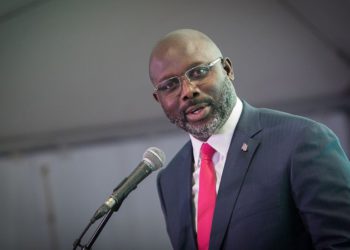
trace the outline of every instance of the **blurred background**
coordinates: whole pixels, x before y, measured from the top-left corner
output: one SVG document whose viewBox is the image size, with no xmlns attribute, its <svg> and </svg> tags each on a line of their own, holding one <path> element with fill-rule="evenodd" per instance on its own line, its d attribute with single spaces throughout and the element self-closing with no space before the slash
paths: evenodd
<svg viewBox="0 0 350 250">
<path fill-rule="evenodd" d="M 81 0 L 70 1 L 26 0 L 2 0 L 0 4 L 0 193 L 1 201 L 0 212 L 3 216 L 0 225 L 0 249 L 70 249 L 96 210 L 113 190 L 137 165 L 148 147 L 155 146 L 165 151 L 168 162 L 189 137 L 168 122 L 161 109 L 152 97 L 152 88 L 148 76 L 148 60 L 151 49 L 159 38 L 172 30 L 180 28 L 195 28 L 207 34 L 218 44 L 224 55 L 232 59 L 236 78 L 234 83 L 239 96 L 254 106 L 273 108 L 312 118 L 329 126 L 338 136 L 345 151 L 350 155 L 350 2 L 341 0 L 293 0 L 154 1 L 103 1 Z M 119 211 L 115 213 L 96 242 L 93 249 L 171 249 L 156 191 L 156 173 L 152 173 L 125 201 Z"/>
</svg>

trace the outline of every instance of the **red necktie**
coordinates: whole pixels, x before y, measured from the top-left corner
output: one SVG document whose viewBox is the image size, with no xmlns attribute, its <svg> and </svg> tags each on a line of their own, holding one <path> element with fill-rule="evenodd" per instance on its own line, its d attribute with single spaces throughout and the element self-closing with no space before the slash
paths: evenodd
<svg viewBox="0 0 350 250">
<path fill-rule="evenodd" d="M 216 175 L 212 158 L 215 152 L 215 150 L 208 143 L 203 143 L 201 147 L 201 158 L 200 169 L 199 188 L 198 203 L 197 232 L 198 250 L 207 250 L 209 247 L 209 242 L 212 223 L 213 216 L 215 207 L 216 195 Z"/>
</svg>

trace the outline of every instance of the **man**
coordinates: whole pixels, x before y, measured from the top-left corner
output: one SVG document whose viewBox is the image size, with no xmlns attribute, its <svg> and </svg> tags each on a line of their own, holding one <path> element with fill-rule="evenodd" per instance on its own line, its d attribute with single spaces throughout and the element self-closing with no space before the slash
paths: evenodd
<svg viewBox="0 0 350 250">
<path fill-rule="evenodd" d="M 199 31 L 184 29 L 171 32 L 158 42 L 151 53 L 149 71 L 154 87 L 154 98 L 159 102 L 170 121 L 190 134 L 190 140 L 177 154 L 165 169 L 159 173 L 157 183 L 160 200 L 166 222 L 168 234 L 174 249 L 236 249 L 240 250 L 303 249 L 350 249 L 350 164 L 335 135 L 326 127 L 308 119 L 272 110 L 255 108 L 238 98 L 232 83 L 234 76 L 230 59 L 222 56 L 221 52 L 211 39 Z"/>
</svg>

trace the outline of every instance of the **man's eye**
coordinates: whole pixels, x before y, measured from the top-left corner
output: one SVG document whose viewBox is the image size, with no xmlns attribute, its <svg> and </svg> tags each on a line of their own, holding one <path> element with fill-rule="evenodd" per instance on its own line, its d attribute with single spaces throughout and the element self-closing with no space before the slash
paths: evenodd
<svg viewBox="0 0 350 250">
<path fill-rule="evenodd" d="M 196 80 L 204 78 L 208 73 L 208 68 L 203 66 L 204 67 L 197 67 L 193 69 L 188 72 L 188 77 L 192 80 Z"/>
<path fill-rule="evenodd" d="M 169 79 L 163 82 L 159 85 L 158 90 L 163 91 L 171 91 L 176 89 L 179 85 L 179 80 L 176 78 L 172 78 L 170 79 Z"/>
</svg>

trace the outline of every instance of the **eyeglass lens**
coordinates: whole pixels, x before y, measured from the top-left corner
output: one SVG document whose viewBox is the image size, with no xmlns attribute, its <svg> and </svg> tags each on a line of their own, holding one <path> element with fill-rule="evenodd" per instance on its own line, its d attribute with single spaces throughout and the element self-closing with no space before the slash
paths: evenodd
<svg viewBox="0 0 350 250">
<path fill-rule="evenodd" d="M 200 80 L 207 76 L 209 72 L 209 67 L 207 66 L 198 66 L 189 70 L 183 75 L 187 77 L 187 79 L 193 84 L 199 84 L 195 82 L 199 80 Z M 180 86 L 181 82 L 180 77 L 173 77 L 164 81 L 158 86 L 158 90 L 161 92 L 165 92 L 163 91 L 169 92 L 173 91 L 176 89 L 180 89 Z"/>
</svg>

